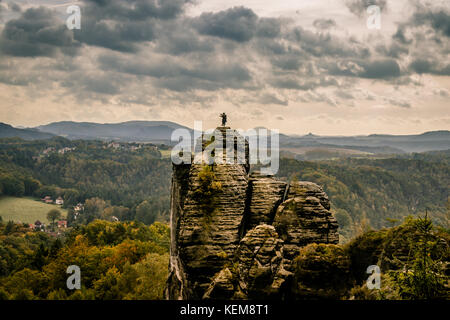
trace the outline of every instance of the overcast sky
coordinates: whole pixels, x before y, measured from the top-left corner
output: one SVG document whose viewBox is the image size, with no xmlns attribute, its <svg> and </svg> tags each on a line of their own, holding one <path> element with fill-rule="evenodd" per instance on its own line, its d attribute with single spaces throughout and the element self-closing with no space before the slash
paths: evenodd
<svg viewBox="0 0 450 320">
<path fill-rule="evenodd" d="M 362 0 L 286 0 L 280 1 L 244 0 L 85 0 L 79 1 L 33 0 L 0 0 L 0 121 L 19 126 L 34 126 L 56 121 L 121 122 L 131 120 L 168 120 L 192 127 L 195 120 L 203 120 L 205 129 L 219 125 L 221 112 L 227 112 L 230 126 L 243 129 L 262 126 L 291 134 L 349 135 L 379 133 L 406 134 L 445 129 L 450 131 L 450 1 Z M 67 7 L 74 4 L 81 7 L 81 30 L 70 30 L 66 27 Z M 378 5 L 381 10 L 381 29 L 371 29 L 367 27 L 369 5 Z"/>
</svg>

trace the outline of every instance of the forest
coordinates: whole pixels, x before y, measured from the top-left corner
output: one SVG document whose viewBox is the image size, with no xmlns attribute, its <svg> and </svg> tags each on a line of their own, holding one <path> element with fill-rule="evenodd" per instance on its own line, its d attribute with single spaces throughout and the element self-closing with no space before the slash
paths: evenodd
<svg viewBox="0 0 450 320">
<path fill-rule="evenodd" d="M 169 148 L 163 145 L 124 143 L 111 144 L 98 141 L 69 140 L 58 137 L 44 141 L 26 141 L 16 138 L 0 139 L 0 195 L 43 197 L 47 195 L 64 197 L 64 206 L 69 209 L 68 224 L 74 223 L 72 207 L 78 203 L 86 203 L 84 214 L 76 223 L 87 224 L 97 218 L 107 219 L 114 215 L 121 221 L 138 221 L 149 225 L 155 221 L 168 221 L 171 168 L 170 159 L 162 156 L 161 151 Z M 287 180 L 294 179 L 311 181 L 323 186 L 330 199 L 333 211 L 340 225 L 341 241 L 347 242 L 358 233 L 359 229 L 371 227 L 375 229 L 398 225 L 406 216 L 423 214 L 427 210 L 434 224 L 449 228 L 449 215 L 450 151 L 418 153 L 381 158 L 341 158 L 336 160 L 304 161 L 286 158 L 281 158 L 278 176 Z M 64 148 L 73 150 L 60 153 Z"/>
<path fill-rule="evenodd" d="M 168 272 L 170 234 L 167 225 L 157 222 L 149 226 L 136 222 L 110 222 L 102 220 L 95 220 L 87 225 L 75 227 L 62 239 L 52 237 L 43 232 L 33 232 L 25 225 L 0 221 L 0 300 L 120 300 L 160 300 L 165 298 L 164 293 Z M 310 244 L 302 248 L 295 260 L 293 280 L 286 286 L 283 296 L 288 300 L 309 299 L 365 300 L 406 299 L 449 299 L 448 280 L 450 276 L 448 245 L 450 241 L 450 231 L 434 226 L 426 216 L 417 218 L 408 217 L 399 226 L 377 230 L 366 230 L 346 244 Z M 366 267 L 375 264 L 381 267 L 381 286 L 375 290 L 369 290 L 366 285 L 367 276 Z M 66 284 L 69 275 L 66 268 L 71 265 L 77 265 L 81 271 L 81 290 L 70 290 Z"/>
<path fill-rule="evenodd" d="M 78 203 L 82 203 L 90 199 L 85 214 L 79 222 L 86 223 L 102 217 L 114 215 L 120 219 L 130 221 L 135 220 L 150 224 L 157 219 L 164 221 L 168 218 L 171 165 L 169 159 L 162 159 L 160 150 L 164 150 L 165 146 L 161 146 L 126 143 L 113 145 L 96 141 L 72 141 L 59 137 L 51 140 L 30 142 L 17 139 L 0 139 L 0 194 L 15 196 L 33 196 L 39 198 L 50 195 L 52 198 L 63 197 L 65 207 L 69 209 L 69 222 L 73 222 L 71 209 Z"/>
<path fill-rule="evenodd" d="M 163 145 L 90 141 L 72 141 L 60 137 L 45 141 L 26 141 L 19 139 L 0 139 L 0 194 L 17 197 L 28 196 L 41 198 L 47 195 L 64 197 L 64 207 L 68 208 L 68 229 L 57 237 L 49 233 L 33 231 L 28 225 L 0 219 L 0 299 L 96 299 L 100 300 L 121 299 L 163 299 L 168 267 L 170 235 L 168 224 L 171 163 L 162 153 L 167 153 L 168 147 Z M 313 181 L 322 186 L 329 196 L 333 212 L 339 223 L 340 245 L 307 245 L 301 252 L 297 260 L 295 280 L 288 291 L 292 298 L 373 299 L 417 299 L 426 294 L 433 298 L 445 298 L 445 282 L 448 277 L 448 248 L 441 246 L 449 241 L 449 211 L 448 188 L 450 184 L 449 151 L 396 156 L 379 159 L 352 158 L 320 161 L 303 161 L 285 158 L 281 159 L 278 176 L 291 181 L 295 179 Z M 366 290 L 362 282 L 367 276 L 362 267 L 379 262 L 383 265 L 384 287 L 374 293 Z M 66 288 L 66 267 L 72 264 L 78 265 L 82 271 L 82 289 L 72 291 Z M 83 212 L 75 219 L 73 205 L 83 203 Z M 324 278 L 336 290 L 321 290 L 320 286 Z M 430 274 L 423 270 L 425 262 L 434 268 Z M 400 273 L 406 268 L 413 273 Z M 113 216 L 120 220 L 112 223 Z"/>
<path fill-rule="evenodd" d="M 0 222 L 0 300 L 10 299 L 21 300 L 45 299 L 54 300 L 103 300 L 122 299 L 133 300 L 137 299 L 156 300 L 162 299 L 168 271 L 169 231 L 167 225 L 157 222 L 149 226 L 137 222 L 123 223 L 115 223 L 97 220 L 87 225 L 75 227 L 64 239 L 56 239 L 43 232 L 31 232 L 27 226 L 10 222 L 6 223 Z M 69 291 L 66 284 L 67 275 L 66 270 L 69 265 L 78 265 L 82 271 L 82 290 Z"/>
<path fill-rule="evenodd" d="M 444 151 L 381 159 L 360 159 L 350 158 L 331 161 L 301 161 L 290 159 L 281 159 L 279 176 L 294 179 L 312 181 L 322 186 L 329 197 L 335 215 L 339 223 L 341 241 L 347 241 L 356 235 L 360 228 L 366 228 L 371 227 L 377 229 L 396 225 L 409 215 L 417 216 L 422 215 L 427 211 L 433 222 L 440 226 L 450 228 L 449 219 L 450 151 Z"/>
</svg>

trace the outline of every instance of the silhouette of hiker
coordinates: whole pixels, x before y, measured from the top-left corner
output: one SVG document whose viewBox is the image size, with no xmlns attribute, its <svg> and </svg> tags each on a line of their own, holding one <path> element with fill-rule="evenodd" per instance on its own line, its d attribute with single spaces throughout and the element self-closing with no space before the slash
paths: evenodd
<svg viewBox="0 0 450 320">
<path fill-rule="evenodd" d="M 227 121 L 227 115 L 224 113 L 223 112 L 220 116 L 222 119 L 222 126 L 225 126 Z"/>
</svg>

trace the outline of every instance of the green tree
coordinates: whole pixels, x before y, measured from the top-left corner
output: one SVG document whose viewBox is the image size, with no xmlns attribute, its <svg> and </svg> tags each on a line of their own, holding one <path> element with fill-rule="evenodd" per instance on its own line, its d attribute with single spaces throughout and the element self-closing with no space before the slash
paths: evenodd
<svg viewBox="0 0 450 320">
<path fill-rule="evenodd" d="M 15 230 L 15 225 L 13 221 L 8 221 L 3 232 L 4 235 L 8 235 L 14 232 Z"/>
<path fill-rule="evenodd" d="M 153 223 L 155 221 L 157 214 L 153 209 L 152 211 L 152 205 L 146 200 L 145 200 L 139 204 L 136 209 L 136 214 L 135 219 L 149 225 Z"/>
<path fill-rule="evenodd" d="M 432 234 L 433 224 L 426 214 L 424 218 L 418 218 L 414 223 L 420 237 L 413 247 L 413 258 L 412 265 L 405 265 L 403 272 L 394 273 L 394 281 L 397 285 L 400 296 L 405 299 L 413 299 L 426 300 L 440 298 L 445 298 L 445 293 L 444 278 L 439 262 L 434 260 L 431 254 L 432 250 L 436 245 L 436 241 L 432 241 Z"/>
<path fill-rule="evenodd" d="M 86 223 L 88 223 L 94 220 L 95 219 L 100 218 L 103 213 L 103 212 L 106 207 L 106 203 L 103 199 L 96 197 L 89 199 L 85 201 L 84 210 L 84 215 L 86 218 Z"/>
<path fill-rule="evenodd" d="M 51 209 L 47 214 L 47 218 L 52 224 L 54 226 L 55 219 L 56 220 L 61 218 L 61 212 L 57 209 Z"/>
<path fill-rule="evenodd" d="M 0 181 L 2 185 L 3 193 L 7 195 L 21 197 L 25 194 L 25 187 L 23 181 L 20 179 L 10 175 L 8 175 L 0 177 Z"/>
</svg>

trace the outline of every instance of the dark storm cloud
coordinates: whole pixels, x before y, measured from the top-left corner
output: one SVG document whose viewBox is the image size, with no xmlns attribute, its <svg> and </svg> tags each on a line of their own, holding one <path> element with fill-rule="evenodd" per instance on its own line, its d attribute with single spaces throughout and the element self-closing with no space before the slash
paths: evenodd
<svg viewBox="0 0 450 320">
<path fill-rule="evenodd" d="M 121 0 L 84 0 L 85 5 L 85 11 L 88 15 L 103 19 L 124 20 L 147 20 L 151 18 L 164 19 L 171 19 L 175 18 L 183 12 L 185 4 L 191 1 L 187 0 L 129 0 L 125 1 Z"/>
<path fill-rule="evenodd" d="M 250 9 L 243 7 L 233 7 L 233 8 L 215 13 L 204 13 L 193 20 L 193 25 L 198 31 L 201 34 L 232 40 L 239 42 L 247 42 L 256 37 L 263 37 L 272 38 L 277 37 L 280 33 L 281 23 L 279 19 L 269 18 L 260 18 Z"/>
<path fill-rule="evenodd" d="M 165 31 L 164 35 L 160 35 L 157 40 L 155 49 L 159 52 L 177 56 L 180 55 L 184 55 L 192 53 L 210 53 L 214 51 L 217 41 L 208 37 L 202 37 L 192 28 L 190 23 L 183 19 L 179 19 L 179 21 L 173 21 L 164 25 L 161 29 Z"/>
<path fill-rule="evenodd" d="M 258 23 L 256 32 L 256 36 L 266 38 L 274 38 L 280 35 L 282 22 L 278 19 L 274 18 L 260 18 Z"/>
<path fill-rule="evenodd" d="M 199 32 L 199 33 L 216 37 L 230 39 L 239 42 L 246 42 L 253 38 L 255 34 L 258 18 L 256 14 L 250 9 L 242 7 L 235 7 L 230 9 L 216 13 L 203 13 L 194 21 L 194 25 Z"/>
<path fill-rule="evenodd" d="M 84 0 L 81 6 L 82 18 L 81 30 L 68 31 L 62 19 L 58 20 L 53 12 L 43 9 L 28 9 L 18 18 L 7 22 L 0 37 L 0 51 L 10 55 L 35 57 L 40 56 L 54 56 L 59 53 L 72 54 L 83 52 L 77 58 L 85 72 L 74 71 L 75 67 L 67 67 L 53 59 L 41 73 L 48 76 L 47 82 L 57 82 L 74 94 L 84 99 L 108 99 L 113 96 L 116 101 L 139 101 L 142 105 L 155 91 L 167 100 L 183 102 L 184 96 L 191 96 L 190 100 L 211 105 L 210 98 L 222 89 L 239 89 L 244 92 L 252 90 L 252 102 L 268 105 L 288 105 L 291 94 L 288 90 L 298 91 L 304 101 L 321 101 L 335 106 L 336 101 L 352 100 L 356 95 L 352 95 L 351 88 L 360 78 L 399 82 L 413 73 L 450 74 L 450 67 L 442 61 L 442 52 L 435 39 L 430 47 L 430 56 L 423 60 L 428 53 L 418 54 L 420 42 L 414 37 L 425 24 L 431 31 L 429 38 L 442 39 L 447 34 L 446 15 L 431 16 L 424 13 L 400 25 L 395 35 L 386 42 L 381 35 L 378 41 L 359 41 L 352 37 L 335 31 L 336 21 L 329 19 L 317 19 L 306 27 L 301 27 L 291 21 L 277 18 L 262 18 L 246 7 L 237 7 L 213 13 L 204 13 L 196 17 L 189 17 L 183 12 L 188 1 L 174 0 Z M 2 72 L 0 82 L 22 85 L 30 83 L 25 71 L 15 77 L 13 68 L 7 66 L 9 73 Z M 350 1 L 352 10 L 361 13 L 374 1 Z M 393 100 L 392 104 L 407 107 L 408 102 Z M 212 91 L 207 94 L 196 96 L 195 90 Z M 34 70 L 32 82 L 39 77 L 39 70 Z M 399 61 L 412 61 L 409 65 L 400 67 Z M 384 9 L 387 1 L 376 1 Z M 326 87 L 327 93 L 319 92 Z"/>
<path fill-rule="evenodd" d="M 289 32 L 286 38 L 291 41 L 300 45 L 303 51 L 311 55 L 318 57 L 330 56 L 339 57 L 351 57 L 368 58 L 370 55 L 370 51 L 366 44 L 360 43 L 353 39 L 339 38 L 328 33 L 316 33 L 300 27 L 296 27 Z"/>
<path fill-rule="evenodd" d="M 159 87 L 165 87 L 171 90 L 178 91 L 184 91 L 193 89 L 214 90 L 222 88 L 244 88 L 247 82 L 252 79 L 250 72 L 246 67 L 236 63 L 219 63 L 212 59 L 201 61 L 191 62 L 188 67 L 183 61 L 178 61 L 171 59 L 167 59 L 162 61 L 152 60 L 131 61 L 111 55 L 99 57 L 99 63 L 101 68 L 106 71 L 111 70 L 121 73 L 139 76 L 144 76 L 154 78 L 154 84 Z"/>
<path fill-rule="evenodd" d="M 385 60 L 381 60 L 369 62 L 362 63 L 363 71 L 359 73 L 359 76 L 364 78 L 379 79 L 383 79 L 396 77 L 400 76 L 401 72 L 400 73 L 400 68 L 396 60 L 390 59 Z"/>
<path fill-rule="evenodd" d="M 152 22 L 133 21 L 134 22 L 117 22 L 112 26 L 110 22 L 104 21 L 99 21 L 94 18 L 90 19 L 85 17 L 81 31 L 75 33 L 75 38 L 79 41 L 86 44 L 110 49 L 123 52 L 137 52 L 141 43 L 145 41 L 149 41 L 153 40 L 155 36 L 154 25 Z"/>
<path fill-rule="evenodd" d="M 396 60 L 392 59 L 383 59 L 385 60 L 363 61 L 365 60 L 355 61 L 351 61 L 351 60 L 339 62 L 330 66 L 329 70 L 331 74 L 343 76 L 357 77 L 373 79 L 390 79 L 401 76 L 401 71 L 399 66 Z"/>
<path fill-rule="evenodd" d="M 450 75 L 450 65 L 448 62 L 448 43 L 450 35 L 450 11 L 447 9 L 436 9 L 422 5 L 417 4 L 413 15 L 405 22 L 399 24 L 396 33 L 392 36 L 393 41 L 392 48 L 397 48 L 397 50 L 408 50 L 408 54 L 411 62 L 408 67 L 408 72 L 421 74 Z"/>
<path fill-rule="evenodd" d="M 411 20 L 411 24 L 415 25 L 415 26 L 427 24 L 431 26 L 436 32 L 441 32 L 445 37 L 450 37 L 450 12 L 441 10 L 435 12 L 428 10 L 425 12 L 418 10 L 414 15 Z"/>
<path fill-rule="evenodd" d="M 383 44 L 384 45 L 379 45 L 375 47 L 376 52 L 377 52 L 383 56 L 399 59 L 402 56 L 406 55 L 410 52 L 409 51 L 408 47 L 394 42 L 394 43 L 391 44 L 387 46 Z"/>
<path fill-rule="evenodd" d="M 450 75 L 450 63 L 444 64 L 444 65 L 438 61 L 425 58 L 416 58 L 409 66 L 409 68 L 413 71 L 419 74 L 424 74 L 424 73 L 440 75 Z"/>
<path fill-rule="evenodd" d="M 376 5 L 379 6 L 381 11 L 385 11 L 387 8 L 387 1 L 385 0 L 347 0 L 346 3 L 347 8 L 353 13 L 359 17 L 363 16 L 366 12 L 367 8 L 372 5 Z"/>
<path fill-rule="evenodd" d="M 22 10 L 20 5 L 14 2 L 10 2 L 9 4 L 8 2 L 8 7 L 11 11 L 16 12 L 21 12 Z"/>
<path fill-rule="evenodd" d="M 285 56 L 277 57 L 271 60 L 272 65 L 284 70 L 298 70 L 301 64 L 301 63 L 298 56 L 292 55 L 291 56 L 287 55 Z"/>
<path fill-rule="evenodd" d="M 334 20 L 330 19 L 326 19 L 320 18 L 322 19 L 317 19 L 313 22 L 313 26 L 321 30 L 326 30 L 336 26 L 336 22 Z"/>
<path fill-rule="evenodd" d="M 190 1 L 178 0 L 131 0 L 127 1 L 115 0 L 85 0 L 82 10 L 83 14 L 82 27 L 80 31 L 75 33 L 76 40 L 93 46 L 97 46 L 123 52 L 138 52 L 140 44 L 154 40 L 158 34 L 164 31 L 157 28 L 161 21 L 175 19 L 183 12 L 185 4 Z"/>
<path fill-rule="evenodd" d="M 39 8 L 32 8 L 25 11 L 19 18 L 10 20 L 5 25 L 0 36 L 0 51 L 7 55 L 24 57 L 51 56 L 61 53 L 68 55 L 72 55 L 76 54 L 79 48 L 79 44 L 73 38 L 73 33 L 63 24 L 56 17 L 53 12 L 47 9 L 41 7 Z"/>
</svg>

